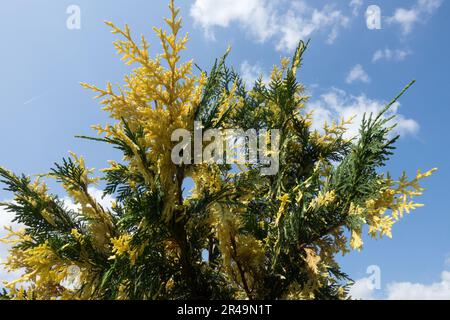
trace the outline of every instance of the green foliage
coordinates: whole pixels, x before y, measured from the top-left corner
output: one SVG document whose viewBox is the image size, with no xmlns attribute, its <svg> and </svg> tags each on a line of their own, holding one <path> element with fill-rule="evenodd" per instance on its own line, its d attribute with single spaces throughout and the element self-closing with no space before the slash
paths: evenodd
<svg viewBox="0 0 450 320">
<path fill-rule="evenodd" d="M 228 53 L 217 60 L 208 74 L 200 70 L 199 76 L 191 74 L 190 63 L 178 65 L 185 40 L 176 38 L 181 24 L 172 1 L 172 19 L 166 20 L 172 31 L 172 36 L 156 28 L 163 45 L 164 54 L 152 60 L 148 57 L 147 43 L 142 39 L 142 49 L 133 41 L 128 27 L 122 30 L 109 23 L 114 32 L 126 38 L 115 45 L 127 62 L 140 64 L 126 79 L 126 89 L 114 94 L 111 84 L 106 90 L 84 85 L 98 93 L 115 124 L 97 128 L 102 138 L 81 137 L 111 145 L 123 154 L 122 162 L 110 161 L 110 167 L 103 170 L 104 195 L 116 199 L 106 208 L 91 193 L 89 187 L 98 181 L 86 167 L 83 159 L 73 155 L 59 164 L 47 175 L 62 184 L 75 205 L 70 209 L 56 195 L 50 195 L 40 179 L 33 183 L 29 178 L 0 169 L 0 176 L 8 191 L 14 194 L 14 202 L 0 204 L 16 215 L 15 221 L 25 226 L 24 232 L 12 231 L 5 241 L 14 245 L 6 267 L 11 270 L 25 270 L 21 278 L 7 285 L 7 290 L 0 297 L 48 299 L 346 299 L 351 281 L 335 260 L 335 255 L 362 248 L 361 231 L 366 224 L 372 236 L 390 236 L 392 225 L 406 211 L 419 207 L 410 200 L 423 192 L 417 182 L 432 173 L 419 174 L 411 183 L 404 178 L 396 182 L 379 172 L 392 155 L 397 137 L 392 137 L 391 118 L 385 118 L 385 113 L 404 91 L 378 114 L 365 116 L 357 137 L 349 139 L 345 136 L 347 120 L 325 125 L 323 131 L 312 130 L 312 115 L 304 112 L 308 99 L 296 76 L 308 45 L 301 41 L 291 60 L 283 59 L 280 67 L 275 67 L 268 84 L 259 79 L 252 88 L 247 88 L 237 72 L 225 65 Z M 169 140 L 173 130 L 180 127 L 192 128 L 195 121 L 201 121 L 205 128 L 277 129 L 281 131 L 279 172 L 271 176 L 260 175 L 261 163 L 248 165 L 238 170 L 226 164 L 176 165 L 170 161 L 170 152 L 176 143 Z M 191 196 L 183 197 L 183 183 L 187 177 L 195 181 Z M 72 267 L 78 268 L 76 275 L 69 274 Z M 26 282 L 28 287 L 18 287 L 18 282 Z M 72 278 L 72 286 L 63 285 Z M 160 64 L 166 58 L 167 66 Z"/>
</svg>

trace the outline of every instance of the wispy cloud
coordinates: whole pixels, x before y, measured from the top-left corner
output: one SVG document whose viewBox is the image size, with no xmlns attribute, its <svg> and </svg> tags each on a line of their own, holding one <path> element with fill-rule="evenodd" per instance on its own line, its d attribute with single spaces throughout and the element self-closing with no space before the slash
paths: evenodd
<svg viewBox="0 0 450 320">
<path fill-rule="evenodd" d="M 313 129 L 321 130 L 325 122 L 330 123 L 334 120 L 338 121 L 342 118 L 348 120 L 354 117 L 351 125 L 347 126 L 349 127 L 345 137 L 349 138 L 357 136 L 364 113 L 365 114 L 377 114 L 383 109 L 387 102 L 369 98 L 363 94 L 355 96 L 339 89 L 334 88 L 321 95 L 319 99 L 310 101 L 307 108 L 308 111 L 313 111 Z M 414 134 L 418 132 L 420 127 L 416 121 L 405 116 L 399 113 L 400 103 L 395 103 L 388 111 L 385 115 L 387 117 L 396 116 L 391 122 L 391 124 L 397 124 L 392 133 L 404 135 Z"/>
<path fill-rule="evenodd" d="M 354 82 L 361 82 L 366 83 L 370 82 L 370 78 L 367 73 L 360 64 L 357 64 L 351 69 L 347 75 L 346 80 L 347 83 L 350 84 Z"/>
<path fill-rule="evenodd" d="M 32 103 L 40 99 L 46 95 L 48 93 L 45 93 L 41 94 L 31 98 L 23 103 L 25 105 L 31 104 Z"/>
<path fill-rule="evenodd" d="M 299 40 L 306 40 L 314 33 L 324 33 L 327 37 L 326 42 L 330 44 L 336 40 L 340 30 L 349 24 L 350 18 L 333 5 L 326 5 L 320 9 L 314 8 L 302 0 L 291 1 L 279 0 L 272 1 L 264 0 L 196 0 L 191 7 L 190 13 L 196 23 L 203 28 L 207 37 L 214 38 L 214 27 L 227 27 L 234 23 L 254 37 L 256 41 L 263 42 L 273 39 L 276 43 L 276 48 L 280 51 L 293 50 L 297 45 Z"/>
<path fill-rule="evenodd" d="M 262 67 L 258 64 L 251 64 L 247 61 L 244 61 L 241 65 L 240 69 L 241 71 L 241 76 L 245 83 L 247 87 L 248 88 L 252 88 L 256 81 L 260 78 L 262 78 L 263 83 L 268 83 L 269 81 L 269 77 L 264 71 Z"/>
<path fill-rule="evenodd" d="M 388 48 L 386 48 L 382 50 L 381 49 L 376 51 L 373 56 L 372 61 L 373 63 L 377 62 L 381 60 L 392 61 L 402 61 L 406 59 L 410 54 L 411 56 L 411 51 L 407 50 L 398 49 L 392 50 Z"/>
<path fill-rule="evenodd" d="M 393 16 L 388 18 L 388 22 L 392 24 L 398 24 L 401 28 L 403 36 L 409 34 L 414 28 L 417 23 L 422 23 L 428 19 L 442 4 L 444 0 L 418 0 L 412 7 L 408 8 L 397 8 Z"/>
<path fill-rule="evenodd" d="M 363 0 L 351 0 L 349 4 L 352 10 L 352 14 L 355 16 L 358 16 L 361 8 L 363 4 Z"/>
</svg>

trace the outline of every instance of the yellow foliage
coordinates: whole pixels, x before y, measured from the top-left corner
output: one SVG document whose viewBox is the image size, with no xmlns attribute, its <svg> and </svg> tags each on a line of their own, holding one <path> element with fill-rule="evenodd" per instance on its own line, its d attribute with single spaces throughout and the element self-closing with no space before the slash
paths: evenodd
<svg viewBox="0 0 450 320">
<path fill-rule="evenodd" d="M 115 93 L 110 83 L 106 89 L 100 89 L 94 86 L 83 84 L 83 86 L 92 90 L 98 94 L 97 98 L 102 98 L 103 109 L 109 112 L 112 118 L 118 121 L 115 125 L 99 126 L 94 127 L 100 134 L 104 134 L 108 137 L 115 137 L 125 141 L 133 151 L 134 155 L 129 161 L 132 169 L 144 177 L 148 186 L 153 186 L 153 177 L 149 172 L 158 170 L 167 194 L 165 213 L 165 221 L 172 219 L 173 207 L 168 204 L 178 197 L 178 192 L 173 177 L 177 169 L 171 160 L 170 151 L 172 149 L 171 134 L 176 129 L 193 127 L 193 116 L 200 101 L 203 88 L 206 82 L 206 75 L 202 72 L 198 77 L 192 73 L 192 61 L 181 63 L 181 53 L 185 48 L 188 37 L 178 37 L 182 21 L 178 17 L 179 11 L 171 0 L 170 7 L 171 17 L 164 19 L 171 33 L 159 28 L 153 28 L 160 40 L 163 52 L 152 59 L 148 53 L 148 44 L 142 36 L 140 45 L 135 42 L 127 25 L 122 29 L 109 22 L 105 23 L 112 28 L 112 32 L 125 38 L 114 43 L 118 53 L 127 64 L 139 64 L 133 73 L 125 78 L 126 85 Z M 123 125 L 124 120 L 133 131 L 137 128 L 144 128 L 144 137 L 137 146 L 124 136 Z M 148 160 L 153 166 L 150 171 L 140 156 L 138 150 L 145 150 Z M 226 100 L 223 107 L 231 102 Z M 230 93 L 230 99 L 234 94 Z"/>
<path fill-rule="evenodd" d="M 306 256 L 304 259 L 307 265 L 309 270 L 312 274 L 317 275 L 319 272 L 319 264 L 321 260 L 320 256 L 317 255 L 314 249 L 310 248 L 306 248 L 304 249 Z"/>
<path fill-rule="evenodd" d="M 318 208 L 327 206 L 332 203 L 334 202 L 336 195 L 334 190 L 333 190 L 325 192 L 321 191 L 316 198 L 315 198 L 310 202 L 309 209 L 313 209 L 313 210 Z"/>
<path fill-rule="evenodd" d="M 11 249 L 5 265 L 6 270 L 13 271 L 24 269 L 24 275 L 13 281 L 4 283 L 5 287 L 10 291 L 9 295 L 14 299 L 42 299 L 46 300 L 53 299 L 57 299 L 63 296 L 75 296 L 73 291 L 62 286 L 62 282 L 69 276 L 69 267 L 74 264 L 69 261 L 64 261 L 59 258 L 50 247 L 47 242 L 37 246 L 25 249 L 15 247 Z M 29 236 L 26 236 L 23 231 L 15 232 L 9 229 L 9 235 L 1 242 L 6 242 L 10 244 L 16 244 L 30 240 Z"/>
<path fill-rule="evenodd" d="M 289 194 L 284 194 L 284 195 L 278 198 L 279 201 L 280 199 L 280 206 L 278 211 L 276 221 L 275 219 L 275 224 L 278 225 L 284 213 L 286 207 L 290 202 L 289 198 Z"/>
<path fill-rule="evenodd" d="M 136 249 L 132 249 L 132 247 L 130 243 L 132 239 L 132 235 L 126 234 L 128 235 L 122 235 L 118 237 L 114 238 L 111 239 L 112 247 L 112 253 L 115 255 L 110 256 L 110 260 L 116 259 L 116 258 L 124 255 L 128 255 L 130 259 L 132 265 L 134 265 L 138 256 L 138 250 Z"/>
<path fill-rule="evenodd" d="M 239 230 L 242 225 L 239 216 L 232 213 L 225 207 L 216 207 L 212 209 L 212 226 L 215 230 L 217 237 L 224 267 L 227 274 L 239 290 L 237 294 L 239 297 L 239 293 L 248 295 L 252 293 L 257 294 L 264 268 L 265 254 L 263 243 L 250 235 L 239 234 Z"/>
<path fill-rule="evenodd" d="M 424 206 L 413 201 L 414 197 L 422 195 L 424 189 L 419 185 L 419 181 L 424 178 L 428 177 L 434 173 L 437 169 L 433 169 L 424 173 L 418 172 L 416 176 L 413 180 L 409 181 L 404 173 L 397 182 L 393 181 L 389 178 L 383 179 L 379 182 L 382 187 L 377 197 L 366 201 L 365 206 L 359 206 L 351 204 L 349 212 L 349 216 L 359 218 L 361 222 L 359 226 L 351 226 L 352 234 L 350 245 L 353 249 L 361 249 L 363 245 L 361 234 L 361 225 L 367 223 L 369 230 L 369 235 L 374 238 L 386 236 L 392 238 L 392 228 L 394 224 L 402 218 L 405 212 L 408 213 L 412 210 Z M 389 216 L 389 210 L 391 213 Z"/>
<path fill-rule="evenodd" d="M 339 199 L 339 191 L 326 188 L 333 165 L 326 156 L 318 155 L 310 169 L 315 177 L 319 177 L 318 187 L 311 191 L 311 177 L 292 190 L 282 187 L 270 194 L 275 205 L 269 208 L 270 216 L 257 220 L 258 227 L 265 232 L 264 239 L 260 240 L 250 232 L 245 232 L 242 214 L 256 193 L 252 190 L 239 190 L 225 181 L 217 165 L 206 164 L 189 167 L 178 167 L 172 162 L 171 151 L 174 145 L 170 137 L 176 129 L 194 128 L 194 116 L 201 101 L 207 78 L 205 73 L 193 74 L 193 61 L 182 62 L 181 56 L 189 37 L 179 35 L 182 22 L 172 0 L 169 5 L 171 16 L 165 20 L 169 30 L 153 28 L 162 45 L 162 53 L 151 58 L 149 54 L 149 45 L 143 36 L 138 43 L 133 37 L 129 27 L 119 28 L 110 22 L 106 22 L 114 34 L 124 37 L 113 44 L 125 64 L 135 66 L 131 74 L 124 78 L 124 85 L 115 88 L 108 82 L 105 89 L 82 83 L 84 87 L 93 91 L 114 123 L 93 127 L 99 135 L 120 140 L 131 150 L 124 158 L 131 176 L 140 176 L 150 191 L 155 191 L 156 179 L 160 180 L 164 198 L 162 202 L 162 223 L 169 230 L 184 217 L 189 201 L 201 199 L 204 194 L 214 195 L 227 188 L 241 206 L 218 201 L 204 209 L 210 220 L 199 222 L 209 226 L 218 246 L 222 263 L 220 270 L 236 291 L 235 298 L 257 298 L 265 296 L 264 282 L 270 249 L 280 254 L 283 233 L 291 232 L 282 228 L 291 207 L 301 206 L 305 199 L 313 199 L 303 207 L 314 214 L 329 206 L 342 208 L 348 219 L 326 231 L 310 232 L 303 243 L 293 246 L 297 258 L 310 276 L 302 285 L 294 281 L 288 284 L 286 299 L 314 299 L 317 289 L 335 279 L 328 275 L 330 267 L 336 267 L 335 253 L 345 254 L 351 249 L 359 250 L 363 247 L 362 232 L 366 224 L 372 237 L 392 236 L 392 226 L 407 213 L 423 205 L 414 202 L 413 197 L 422 195 L 423 189 L 419 184 L 420 180 L 431 175 L 436 169 L 423 173 L 419 171 L 414 179 L 409 181 L 405 174 L 397 182 L 385 177 L 379 179 L 379 192 L 369 200 L 351 204 L 349 199 Z M 80 291 L 64 286 L 64 282 L 72 276 L 70 270 L 74 263 L 60 257 L 47 241 L 39 245 L 23 230 L 17 231 L 7 228 L 9 234 L 1 241 L 13 246 L 5 266 L 10 271 L 25 270 L 21 278 L 6 284 L 12 298 L 20 299 L 54 299 L 95 298 L 96 266 L 86 255 L 86 244 L 90 244 L 107 259 L 112 260 L 127 257 L 133 266 L 147 246 L 145 242 L 135 248 L 132 244 L 133 235 L 117 229 L 110 212 L 101 206 L 87 190 L 99 180 L 91 177 L 94 169 L 88 169 L 83 158 L 71 153 L 75 163 L 82 171 L 82 187 L 75 181 L 63 181 L 63 187 L 77 206 L 75 210 L 86 220 L 87 235 L 81 234 L 81 230 L 71 229 L 70 235 L 81 248 L 79 260 L 76 265 L 80 270 L 75 282 L 90 284 Z M 39 208 L 39 213 L 51 226 L 56 226 L 58 220 L 50 204 L 52 200 L 44 183 L 38 179 L 29 186 L 38 196 L 39 204 L 34 196 L 21 195 L 14 200 L 28 203 L 33 209 Z M 314 147 L 325 149 L 340 141 L 352 119 L 324 125 L 323 132 L 314 131 L 308 137 Z M 236 80 L 230 89 L 222 91 L 216 121 L 229 111 L 233 114 L 246 106 L 241 98 L 237 97 L 238 86 Z M 306 130 L 312 126 L 312 113 L 302 113 L 306 100 L 303 86 L 298 85 L 294 95 L 296 108 L 291 113 Z M 177 239 L 171 235 L 159 243 L 170 261 L 179 263 L 183 252 Z M 180 177 L 191 177 L 195 184 L 192 196 L 181 203 Z M 282 59 L 280 67 L 274 66 L 270 78 L 281 84 L 289 68 L 289 59 Z M 277 116 L 286 116 L 276 99 L 264 99 L 264 112 Z M 295 152 L 302 152 L 304 141 L 290 141 L 286 147 Z M 120 164 L 111 160 L 104 172 L 121 171 Z M 298 50 L 292 64 L 294 74 L 300 64 L 301 56 Z M 170 292 L 176 285 L 173 276 L 163 286 Z M 126 298 L 125 288 L 128 282 L 119 285 L 119 298 Z M 193 219 L 181 227 L 196 229 L 198 221 Z M 127 177 L 132 189 L 137 190 L 139 182 Z M 137 139 L 130 139 L 129 132 L 143 132 Z M 269 189 L 273 186 L 266 182 L 254 188 Z M 294 121 L 285 121 L 289 129 L 293 129 Z M 343 233 L 350 230 L 350 241 Z M 248 95 L 258 95 L 255 90 Z M 18 246 L 26 243 L 31 245 L 24 247 Z"/>
</svg>

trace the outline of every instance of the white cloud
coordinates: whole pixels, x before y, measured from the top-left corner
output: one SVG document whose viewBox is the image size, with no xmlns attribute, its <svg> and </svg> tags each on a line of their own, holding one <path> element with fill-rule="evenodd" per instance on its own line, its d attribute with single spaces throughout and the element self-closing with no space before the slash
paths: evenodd
<svg viewBox="0 0 450 320">
<path fill-rule="evenodd" d="M 391 283 L 387 285 L 387 299 L 390 300 L 450 300 L 450 271 L 442 271 L 441 278 L 440 282 L 433 283 L 429 285 L 417 283 L 405 282 L 397 282 Z"/>
<path fill-rule="evenodd" d="M 355 16 L 358 16 L 361 8 L 363 4 L 363 0 L 351 0 L 349 4 L 352 10 L 352 14 Z"/>
<path fill-rule="evenodd" d="M 357 64 L 350 70 L 346 78 L 346 82 L 350 84 L 356 81 L 360 81 L 361 82 L 366 83 L 370 82 L 370 78 L 366 72 L 360 64 Z"/>
<path fill-rule="evenodd" d="M 350 295 L 352 299 L 361 300 L 373 300 L 375 299 L 374 294 L 374 288 L 372 284 L 372 282 L 370 278 L 363 278 L 356 281 L 355 281 L 354 285 L 350 288 L 349 295 Z"/>
<path fill-rule="evenodd" d="M 103 197 L 103 190 L 100 190 L 94 187 L 89 187 L 88 191 L 101 206 L 105 209 L 109 209 L 109 211 L 112 207 L 112 203 L 116 200 L 115 199 L 114 197 L 110 195 L 105 195 L 107 196 Z"/>
<path fill-rule="evenodd" d="M 397 24 L 401 27 L 403 35 L 409 34 L 413 29 L 415 24 L 422 23 L 427 19 L 442 5 L 443 1 L 441 0 L 418 0 L 413 6 L 408 9 L 402 8 L 397 8 L 393 17 L 388 18 L 388 22 Z"/>
<path fill-rule="evenodd" d="M 442 5 L 443 1 L 444 0 L 419 0 L 418 3 L 418 7 L 423 11 L 430 14 L 434 12 L 436 10 Z"/>
<path fill-rule="evenodd" d="M 244 61 L 241 65 L 240 69 L 241 71 L 241 76 L 247 87 L 248 88 L 252 88 L 256 81 L 261 77 L 262 77 L 263 82 L 267 84 L 269 81 L 269 76 L 267 75 L 259 64 L 251 65 L 248 61 Z"/>
<path fill-rule="evenodd" d="M 374 54 L 372 60 L 373 63 L 377 62 L 381 60 L 392 61 L 402 61 L 406 59 L 411 53 L 409 50 L 405 50 L 399 49 L 392 50 L 388 48 L 383 49 L 385 50 L 377 50 Z"/>
<path fill-rule="evenodd" d="M 394 16 L 392 17 L 390 21 L 396 23 L 400 24 L 402 29 L 403 34 L 407 34 L 411 32 L 414 25 L 414 24 L 418 22 L 419 18 L 419 14 L 417 10 L 415 9 L 409 9 L 409 10 L 402 8 L 398 8 L 395 12 Z"/>
<path fill-rule="evenodd" d="M 365 114 L 377 114 L 387 103 L 382 101 L 371 99 L 362 94 L 358 96 L 351 95 L 342 90 L 334 88 L 324 94 L 317 100 L 312 100 L 307 107 L 307 111 L 313 111 L 313 129 L 321 130 L 325 122 L 330 123 L 334 120 L 338 121 L 342 118 L 347 120 L 354 117 L 352 124 L 348 126 L 348 130 L 345 136 L 348 138 L 357 136 L 364 113 Z M 395 127 L 392 133 L 403 135 L 414 134 L 419 131 L 419 125 L 415 120 L 407 118 L 398 112 L 400 104 L 396 102 L 386 113 L 386 117 L 395 116 L 391 124 L 397 123 L 396 129 Z"/>
<path fill-rule="evenodd" d="M 190 13 L 196 23 L 202 27 L 208 37 L 214 38 L 213 28 L 218 27 L 227 27 L 234 23 L 238 25 L 247 32 L 255 37 L 257 41 L 264 42 L 270 39 L 275 40 L 277 49 L 281 51 L 294 50 L 300 40 L 307 40 L 313 33 L 324 32 L 327 36 L 327 43 L 332 44 L 337 37 L 340 29 L 347 26 L 350 19 L 332 5 L 326 5 L 321 9 L 312 8 L 303 0 L 288 1 L 284 0 L 249 0 L 245 1 L 239 0 L 196 0 L 191 7 Z"/>
<path fill-rule="evenodd" d="M 234 22 L 241 22 L 253 34 L 257 36 L 259 41 L 264 41 L 267 37 L 271 35 L 270 24 L 271 19 L 267 5 L 264 0 L 248 0 L 244 1 L 228 0 L 196 0 L 194 4 L 191 6 L 190 13 L 194 20 L 198 24 L 205 30 L 205 34 L 209 37 L 213 37 L 212 28 L 216 26 L 223 27 L 227 27 Z"/>
<path fill-rule="evenodd" d="M 441 274 L 440 281 L 435 283 L 427 284 L 407 282 L 391 282 L 386 285 L 384 291 L 376 290 L 370 278 L 370 277 L 358 279 L 350 289 L 349 294 L 353 299 L 372 300 L 376 299 L 395 300 L 450 300 L 450 271 L 443 271 Z"/>
</svg>

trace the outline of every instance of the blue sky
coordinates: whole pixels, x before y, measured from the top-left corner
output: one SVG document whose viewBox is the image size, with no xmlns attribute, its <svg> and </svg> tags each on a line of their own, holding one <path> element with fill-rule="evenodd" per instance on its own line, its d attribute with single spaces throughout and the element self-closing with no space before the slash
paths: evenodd
<svg viewBox="0 0 450 320">
<path fill-rule="evenodd" d="M 425 170 L 438 167 L 440 171 L 424 183 L 427 190 L 421 201 L 426 205 L 394 226 L 394 239 L 366 241 L 364 250 L 340 259 L 346 271 L 356 280 L 367 278 L 366 268 L 371 265 L 380 266 L 382 289 L 370 290 L 359 281 L 354 294 L 364 298 L 427 297 L 450 297 L 450 219 L 447 202 L 450 191 L 450 181 L 447 120 L 450 116 L 450 43 L 446 35 L 450 30 L 450 5 L 441 0 L 377 1 L 245 0 L 193 0 L 178 2 L 184 18 L 184 31 L 191 35 L 185 57 L 192 57 L 198 65 L 208 69 L 215 57 L 222 55 L 229 45 L 233 46 L 230 61 L 249 82 L 260 74 L 266 76 L 281 57 L 291 55 L 293 47 L 300 38 L 312 40 L 298 77 L 306 86 L 311 97 L 310 108 L 316 109 L 317 122 L 353 113 L 376 110 L 393 97 L 413 78 L 418 81 L 394 109 L 402 138 L 397 145 L 398 149 L 387 168 L 395 177 L 404 170 L 412 176 L 418 168 Z M 86 157 L 90 167 L 104 168 L 108 159 L 117 158 L 117 153 L 106 146 L 75 139 L 76 134 L 93 134 L 89 125 L 107 122 L 107 118 L 89 92 L 78 86 L 81 81 L 103 86 L 107 81 L 120 82 L 129 69 L 121 63 L 111 43 L 116 38 L 101 21 L 108 20 L 120 25 L 128 23 L 136 35 L 145 34 L 150 42 L 152 55 L 160 51 L 159 44 L 151 30 L 151 26 L 162 26 L 162 16 L 168 16 L 167 1 L 121 0 L 16 0 L 2 4 L 0 11 L 0 32 L 2 43 L 0 54 L 0 120 L 0 164 L 14 171 L 32 174 L 45 172 L 71 150 Z M 381 10 L 381 30 L 370 30 L 366 24 L 365 12 L 369 4 L 377 4 Z M 81 11 L 81 29 L 71 30 L 66 27 L 68 5 L 77 5 Z M 0 199 L 7 199 L 11 195 L 0 190 Z M 54 192 L 62 192 L 57 186 L 52 185 Z M 0 224 L 7 221 L 4 214 Z"/>
</svg>

